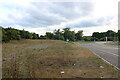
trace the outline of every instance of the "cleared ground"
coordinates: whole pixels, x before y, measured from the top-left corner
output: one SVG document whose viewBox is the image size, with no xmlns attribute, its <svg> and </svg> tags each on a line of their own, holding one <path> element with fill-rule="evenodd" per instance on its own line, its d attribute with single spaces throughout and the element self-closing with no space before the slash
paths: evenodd
<svg viewBox="0 0 120 80">
<path fill-rule="evenodd" d="M 108 64 L 93 54 L 92 52 L 85 48 L 69 43 L 63 41 L 53 40 L 22 40 L 20 41 L 12 41 L 9 43 L 3 43 L 3 78 L 62 78 L 102 78 L 100 77 L 109 78 L 116 78 L 118 77 L 117 72 L 117 70 L 112 66 Z M 64 74 L 61 74 L 61 72 L 64 72 Z"/>
</svg>

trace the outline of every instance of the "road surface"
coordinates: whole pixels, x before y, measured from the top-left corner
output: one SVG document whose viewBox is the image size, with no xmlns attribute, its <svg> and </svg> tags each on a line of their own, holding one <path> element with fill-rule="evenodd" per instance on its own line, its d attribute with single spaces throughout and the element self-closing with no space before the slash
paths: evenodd
<svg viewBox="0 0 120 80">
<path fill-rule="evenodd" d="M 116 46 L 109 45 L 105 45 L 104 42 L 90 42 L 92 43 L 87 43 L 75 44 L 77 45 L 88 48 L 90 50 L 95 54 L 104 60 L 117 68 L 120 69 L 120 67 L 118 68 L 118 51 L 120 48 L 120 47 Z"/>
</svg>

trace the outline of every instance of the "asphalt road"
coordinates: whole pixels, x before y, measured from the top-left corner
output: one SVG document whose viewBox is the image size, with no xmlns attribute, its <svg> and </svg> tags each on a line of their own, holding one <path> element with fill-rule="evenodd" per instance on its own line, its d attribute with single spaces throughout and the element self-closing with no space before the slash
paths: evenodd
<svg viewBox="0 0 120 80">
<path fill-rule="evenodd" d="M 109 45 L 105 45 L 104 42 L 94 42 L 92 43 L 87 43 L 75 44 L 77 45 L 88 48 L 90 50 L 95 54 L 100 57 L 107 62 L 111 64 L 117 68 L 118 68 L 118 51 L 120 48 L 120 47 L 116 46 Z M 119 67 L 119 69 L 120 69 L 120 68 Z"/>
</svg>

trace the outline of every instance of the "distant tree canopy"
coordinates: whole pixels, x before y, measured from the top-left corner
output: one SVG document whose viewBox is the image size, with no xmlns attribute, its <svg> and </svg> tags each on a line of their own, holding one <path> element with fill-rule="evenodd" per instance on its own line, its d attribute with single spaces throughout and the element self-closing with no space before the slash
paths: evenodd
<svg viewBox="0 0 120 80">
<path fill-rule="evenodd" d="M 23 30 L 20 30 L 9 27 L 10 28 L 5 28 L 1 27 L 2 29 L 2 41 L 5 42 L 9 42 L 10 40 L 14 40 L 27 39 L 39 39 L 39 35 L 35 33 L 31 33 L 27 31 Z"/>
<path fill-rule="evenodd" d="M 46 32 L 46 35 L 48 39 L 53 39 L 54 37 L 53 33 L 49 32 Z"/>
<path fill-rule="evenodd" d="M 82 32 L 84 31 L 78 31 L 76 34 L 75 32 L 70 30 L 70 28 L 65 28 L 62 30 L 58 29 L 53 31 L 53 33 L 49 32 L 46 32 L 46 35 L 43 36 L 42 34 L 39 38 L 39 35 L 35 33 L 31 33 L 27 31 L 23 30 L 25 29 L 21 30 L 15 29 L 10 27 L 6 28 L 1 27 L 2 29 L 2 41 L 5 42 L 10 42 L 8 41 L 13 40 L 28 39 L 50 39 L 59 40 L 63 40 L 67 41 L 65 40 L 73 41 L 78 40 L 82 40 Z"/>
<path fill-rule="evenodd" d="M 111 30 L 106 31 L 108 32 L 100 32 L 102 33 L 98 32 L 94 32 L 92 35 L 92 39 L 98 41 L 105 41 L 106 36 L 108 39 L 108 41 L 118 40 L 118 33 Z"/>
<path fill-rule="evenodd" d="M 73 31 L 72 32 L 70 28 L 65 28 L 61 30 L 59 29 L 55 29 L 52 34 L 52 32 L 46 32 L 46 33 L 45 35 L 41 35 L 40 38 L 38 34 L 29 32 L 24 30 L 25 29 L 21 30 L 15 29 L 10 27 L 6 28 L 4 28 L 0 26 L 0 28 L 2 31 L 2 41 L 5 42 L 10 42 L 8 41 L 13 40 L 28 39 L 48 39 L 61 40 L 78 41 L 82 40 L 87 41 L 105 41 L 105 37 L 109 38 L 108 39 L 108 41 L 114 41 L 112 40 L 119 41 L 120 41 L 120 30 L 117 31 L 119 32 L 115 32 L 111 30 L 109 30 L 106 32 L 93 32 L 92 36 L 83 36 L 83 31 L 81 30 L 77 32 Z"/>
<path fill-rule="evenodd" d="M 47 31 L 45 36 L 49 39 L 62 40 L 66 40 L 64 41 L 68 40 L 70 41 L 81 40 L 82 38 L 82 31 L 78 31 L 76 34 L 75 32 L 70 30 L 70 28 L 64 28 L 63 30 L 57 29 L 59 30 L 54 30 L 53 33 L 49 32 L 48 33 Z"/>
<path fill-rule="evenodd" d="M 119 43 L 120 41 L 120 30 L 118 30 L 118 35 L 117 33 L 118 37 Z"/>
<path fill-rule="evenodd" d="M 78 31 L 75 35 L 77 40 L 82 40 L 83 32 L 84 31 Z"/>
<path fill-rule="evenodd" d="M 81 40 L 88 41 L 92 41 L 92 36 L 83 36 L 83 39 Z"/>
</svg>

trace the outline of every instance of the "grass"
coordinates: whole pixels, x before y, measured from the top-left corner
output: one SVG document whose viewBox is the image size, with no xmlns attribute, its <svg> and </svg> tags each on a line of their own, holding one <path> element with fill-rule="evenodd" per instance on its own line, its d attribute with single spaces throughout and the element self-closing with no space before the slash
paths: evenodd
<svg viewBox="0 0 120 80">
<path fill-rule="evenodd" d="M 81 44 L 82 43 L 93 43 L 95 41 L 80 41 L 82 42 L 77 42 Z"/>
<path fill-rule="evenodd" d="M 120 45 L 120 43 L 116 42 L 109 42 L 104 44 L 108 45 Z"/>
<path fill-rule="evenodd" d="M 112 66 L 108 64 L 96 56 L 91 52 L 88 49 L 81 47 L 75 45 L 67 42 L 55 40 L 21 40 L 19 41 L 12 41 L 9 43 L 3 43 L 3 72 L 2 77 L 5 78 L 99 78 L 103 77 L 108 78 L 117 78 L 117 70 Z M 62 71 L 66 72 L 63 74 L 59 73 Z M 100 68 L 100 66 L 102 66 L 105 68 Z"/>
</svg>

